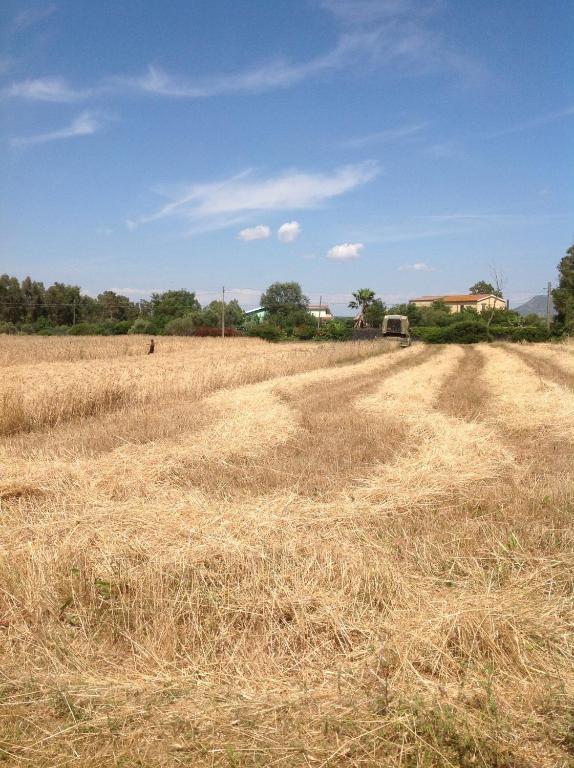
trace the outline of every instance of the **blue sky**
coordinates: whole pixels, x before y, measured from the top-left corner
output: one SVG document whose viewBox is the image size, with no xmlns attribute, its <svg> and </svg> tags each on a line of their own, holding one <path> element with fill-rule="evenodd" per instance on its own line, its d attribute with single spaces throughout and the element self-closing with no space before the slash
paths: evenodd
<svg viewBox="0 0 574 768">
<path fill-rule="evenodd" d="M 574 86 L 572 74 L 574 7 L 569 0 L 449 0 L 170 0 L 169 4 L 142 0 L 43 0 L 32 2 L 3 1 L 0 12 L 1 222 L 0 271 L 43 280 L 73 282 L 92 295 L 110 287 L 138 299 L 156 290 L 184 287 L 197 290 L 201 301 L 210 301 L 222 285 L 245 306 L 257 305 L 260 291 L 275 280 L 298 280 L 313 301 L 323 296 L 340 312 L 354 289 L 369 286 L 391 302 L 426 293 L 461 292 L 496 269 L 513 304 L 542 290 L 574 236 Z"/>
</svg>

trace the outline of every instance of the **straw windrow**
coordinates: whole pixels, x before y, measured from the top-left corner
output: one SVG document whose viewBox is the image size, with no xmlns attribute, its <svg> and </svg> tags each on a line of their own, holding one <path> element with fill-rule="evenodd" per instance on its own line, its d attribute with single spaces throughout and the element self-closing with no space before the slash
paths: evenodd
<svg viewBox="0 0 574 768">
<path fill-rule="evenodd" d="M 83 380 L 94 397 L 112 380 L 129 382 L 137 395 L 122 403 L 18 428 L 17 413 L 1 443 L 0 516 L 0 755 L 7 765 L 70 766 L 218 766 L 468 768 L 566 768 L 572 764 L 574 689 L 572 555 L 574 392 L 537 372 L 506 347 L 426 348 L 277 346 L 227 339 L 223 366 L 220 341 L 181 343 L 150 361 L 122 350 L 123 340 L 82 340 L 84 363 L 62 359 L 62 348 L 32 345 L 27 366 L 9 365 L 18 375 L 2 385 L 2 392 L 22 391 L 27 414 L 49 413 L 45 397 L 52 381 L 64 398 Z M 526 354 L 562 363 L 560 347 L 538 346 Z"/>
</svg>

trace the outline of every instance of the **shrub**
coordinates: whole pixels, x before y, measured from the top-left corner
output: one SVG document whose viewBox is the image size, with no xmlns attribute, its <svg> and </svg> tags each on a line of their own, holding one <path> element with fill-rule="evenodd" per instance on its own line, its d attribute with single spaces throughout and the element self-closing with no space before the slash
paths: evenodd
<svg viewBox="0 0 574 768">
<path fill-rule="evenodd" d="M 489 331 L 492 338 L 503 340 L 511 340 L 513 333 L 517 328 L 507 325 L 492 324 L 490 327 Z"/>
<path fill-rule="evenodd" d="M 164 333 L 167 335 L 184 336 L 190 336 L 194 334 L 195 328 L 195 323 L 193 317 L 188 315 L 174 319 L 167 323 L 164 329 Z"/>
<path fill-rule="evenodd" d="M 221 336 L 221 327 L 200 325 L 195 330 L 194 335 L 200 337 L 217 337 Z M 242 334 L 239 330 L 232 326 L 225 328 L 225 337 L 232 337 L 241 336 Z"/>
<path fill-rule="evenodd" d="M 445 343 L 444 336 L 444 330 L 442 327 L 430 326 L 420 326 L 413 328 L 411 332 L 413 337 L 429 343 Z"/>
<path fill-rule="evenodd" d="M 319 337 L 327 340 L 340 341 L 349 340 L 352 336 L 352 323 L 349 323 L 342 320 L 335 319 L 327 322 L 321 326 L 319 333 Z"/>
<path fill-rule="evenodd" d="M 143 318 L 137 318 L 127 333 L 132 334 L 157 334 L 158 330 L 157 326 L 152 322 Z"/>
<path fill-rule="evenodd" d="M 128 333 L 132 325 L 132 322 L 128 320 L 118 321 L 111 320 L 107 320 L 102 324 L 104 335 L 123 335 Z"/>
<path fill-rule="evenodd" d="M 262 322 L 250 331 L 250 335 L 257 336 L 271 342 L 276 342 L 285 338 L 285 335 L 278 326 L 270 322 Z"/>
<path fill-rule="evenodd" d="M 538 325 L 540 326 L 528 326 L 512 328 L 511 340 L 515 342 L 521 341 L 536 342 L 547 341 L 550 337 L 550 333 L 546 327 Z"/>
<path fill-rule="evenodd" d="M 0 322 L 0 334 L 13 334 L 17 333 L 17 327 L 13 323 L 7 322 Z"/>
<path fill-rule="evenodd" d="M 293 334 L 297 339 L 304 340 L 308 340 L 314 338 L 317 333 L 317 329 L 315 325 L 305 323 L 296 326 L 293 330 Z"/>
<path fill-rule="evenodd" d="M 446 343 L 475 343 L 487 340 L 488 337 L 486 324 L 477 318 L 476 320 L 466 320 L 450 324 L 444 328 L 444 337 Z"/>
<path fill-rule="evenodd" d="M 79 335 L 104 335 L 104 329 L 103 325 L 94 323 L 79 323 L 72 326 L 67 330 L 68 335 L 76 336 Z"/>
<path fill-rule="evenodd" d="M 461 321 L 438 327 L 436 326 L 416 327 L 412 332 L 413 337 L 422 339 L 428 343 L 475 343 L 487 340 L 487 333 L 486 324 L 479 319 L 475 320 L 470 319 Z"/>
</svg>

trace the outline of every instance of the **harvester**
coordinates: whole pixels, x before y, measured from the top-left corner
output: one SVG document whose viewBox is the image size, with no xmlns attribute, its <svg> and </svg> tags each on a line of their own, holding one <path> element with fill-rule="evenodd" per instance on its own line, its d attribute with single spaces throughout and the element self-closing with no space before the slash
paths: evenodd
<svg viewBox="0 0 574 768">
<path fill-rule="evenodd" d="M 411 343 L 411 339 L 409 327 L 409 320 L 407 316 L 401 315 L 386 315 L 383 320 L 382 331 L 382 336 L 385 338 L 397 338 L 400 342 L 400 347 L 408 347 Z"/>
</svg>

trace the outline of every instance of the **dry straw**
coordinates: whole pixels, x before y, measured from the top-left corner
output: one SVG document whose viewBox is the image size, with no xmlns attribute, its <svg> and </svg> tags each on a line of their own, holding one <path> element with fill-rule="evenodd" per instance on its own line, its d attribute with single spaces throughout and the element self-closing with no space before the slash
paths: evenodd
<svg viewBox="0 0 574 768">
<path fill-rule="evenodd" d="M 572 533 L 571 390 L 548 376 L 542 378 L 510 348 L 415 348 L 379 354 L 389 346 L 353 347 L 276 346 L 230 340 L 223 369 L 214 342 L 194 343 L 146 361 L 122 352 L 120 340 L 95 340 L 80 364 L 61 359 L 60 339 L 39 348 L 30 340 L 28 365 L 9 365 L 19 377 L 2 391 L 31 392 L 24 401 L 48 415 L 49 381 L 64 400 L 84 381 L 92 399 L 114 378 L 135 388 L 136 396 L 119 406 L 109 402 L 91 411 L 22 423 L 0 446 L 0 643 L 1 663 L 0 752 L 7 765 L 72 766 L 279 766 L 456 768 L 568 768 L 572 755 L 573 668 Z M 527 354 L 549 355 L 545 345 Z"/>
</svg>

